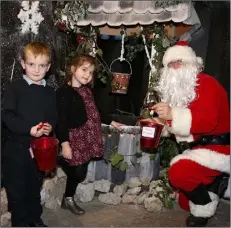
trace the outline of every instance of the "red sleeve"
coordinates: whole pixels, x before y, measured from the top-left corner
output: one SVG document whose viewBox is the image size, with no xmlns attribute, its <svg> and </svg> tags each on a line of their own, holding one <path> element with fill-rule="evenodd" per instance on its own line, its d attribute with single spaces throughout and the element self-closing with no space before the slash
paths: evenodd
<svg viewBox="0 0 231 228">
<path fill-rule="evenodd" d="M 192 101 L 188 108 L 184 108 L 174 107 L 172 109 L 172 122 L 168 123 L 171 133 L 183 136 L 187 136 L 191 134 L 195 134 L 206 133 L 210 132 L 217 126 L 219 117 L 219 111 L 221 104 L 221 88 L 219 84 L 215 79 L 210 76 L 206 75 L 201 75 L 203 76 L 199 77 L 198 84 L 196 91 L 197 95 L 193 102 Z"/>
<path fill-rule="evenodd" d="M 216 80 L 211 77 L 207 76 L 200 80 L 197 93 L 198 95 L 194 102 L 193 101 L 191 105 L 189 108 L 191 112 L 192 118 L 191 128 L 190 130 L 191 134 L 203 133 L 207 133 L 210 132 L 217 126 L 219 117 L 220 101 L 220 92 L 219 88 L 220 88 L 219 84 Z"/>
</svg>

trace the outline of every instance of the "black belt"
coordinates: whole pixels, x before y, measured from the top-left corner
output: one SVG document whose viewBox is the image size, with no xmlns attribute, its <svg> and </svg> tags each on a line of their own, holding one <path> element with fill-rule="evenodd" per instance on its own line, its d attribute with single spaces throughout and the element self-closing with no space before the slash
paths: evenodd
<svg viewBox="0 0 231 228">
<path fill-rule="evenodd" d="M 184 141 L 177 143 L 178 149 L 180 154 L 181 153 L 188 149 L 194 149 L 192 148 L 198 146 L 215 145 L 230 145 L 230 132 L 226 133 L 217 135 L 209 135 L 201 136 L 197 139 L 194 141 L 190 142 Z"/>
</svg>

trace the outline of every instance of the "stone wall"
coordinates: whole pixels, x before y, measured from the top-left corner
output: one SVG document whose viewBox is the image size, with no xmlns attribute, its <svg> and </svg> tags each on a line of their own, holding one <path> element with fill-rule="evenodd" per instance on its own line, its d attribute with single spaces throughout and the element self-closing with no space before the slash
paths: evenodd
<svg viewBox="0 0 231 228">
<path fill-rule="evenodd" d="M 87 203 L 92 201 L 95 196 L 102 202 L 106 204 L 115 205 L 122 203 L 129 204 L 136 204 L 144 207 L 150 212 L 162 210 L 164 206 L 161 200 L 156 196 L 163 194 L 164 189 L 158 186 L 162 180 L 155 180 L 150 182 L 142 183 L 138 177 L 133 177 L 128 181 L 120 185 L 116 185 L 112 184 L 109 180 L 104 180 L 104 179 L 92 182 L 86 180 L 77 186 L 75 197 L 75 200 Z M 62 169 L 58 167 L 57 173 L 55 177 L 49 179 L 45 179 L 41 193 L 41 204 L 45 207 L 53 210 L 60 207 L 63 195 L 65 188 L 66 180 L 66 176 Z M 10 226 L 11 215 L 8 211 L 8 206 L 6 194 L 4 187 L 1 190 L 1 226 Z M 174 198 L 174 195 L 171 196 Z"/>
</svg>

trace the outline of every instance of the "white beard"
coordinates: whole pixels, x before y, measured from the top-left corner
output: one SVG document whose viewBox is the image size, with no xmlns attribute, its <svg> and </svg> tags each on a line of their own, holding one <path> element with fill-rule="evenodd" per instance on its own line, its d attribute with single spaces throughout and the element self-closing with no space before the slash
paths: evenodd
<svg viewBox="0 0 231 228">
<path fill-rule="evenodd" d="M 172 107 L 180 107 L 184 108 L 188 107 L 188 104 L 194 100 L 196 96 L 195 88 L 197 85 L 197 76 L 199 72 L 199 69 L 195 66 L 190 65 L 186 65 L 178 69 L 175 69 L 167 67 L 163 68 L 161 73 L 160 80 L 157 85 L 156 89 L 160 96 L 162 102 L 166 102 Z"/>
</svg>

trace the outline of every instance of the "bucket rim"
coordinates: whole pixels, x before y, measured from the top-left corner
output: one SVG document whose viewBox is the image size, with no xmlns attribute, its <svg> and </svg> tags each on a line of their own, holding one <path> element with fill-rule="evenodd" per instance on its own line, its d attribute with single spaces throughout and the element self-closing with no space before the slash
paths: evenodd
<svg viewBox="0 0 231 228">
<path fill-rule="evenodd" d="M 55 140 L 57 144 L 55 145 L 59 145 L 59 140 L 55 137 L 47 137 L 43 136 L 45 137 L 35 138 L 30 141 L 30 147 L 33 148 L 33 143 L 40 140 L 47 139 L 51 140 Z M 39 148 L 37 149 L 41 149 L 43 148 Z"/>
<path fill-rule="evenodd" d="M 115 72 L 110 72 L 113 74 L 116 74 L 120 76 L 124 75 L 131 76 L 131 73 L 127 73 Z M 114 76 L 115 75 L 113 75 L 113 76 Z"/>
</svg>

